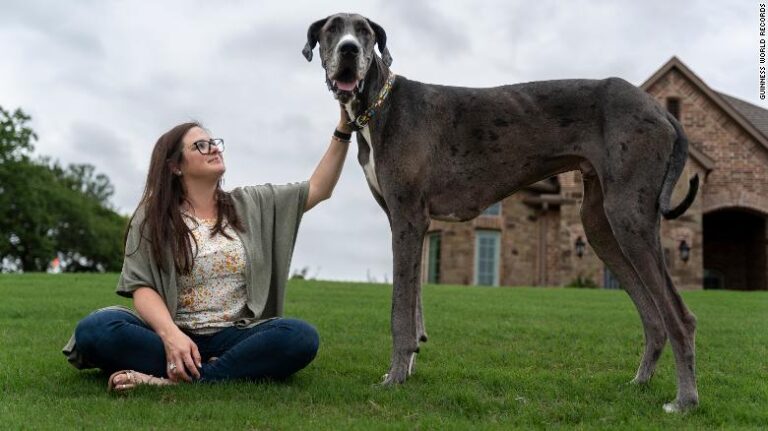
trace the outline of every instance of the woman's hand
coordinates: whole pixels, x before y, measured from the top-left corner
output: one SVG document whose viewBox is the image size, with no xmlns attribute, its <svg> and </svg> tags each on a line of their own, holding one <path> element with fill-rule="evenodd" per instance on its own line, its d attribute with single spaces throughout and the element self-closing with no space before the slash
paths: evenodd
<svg viewBox="0 0 768 431">
<path fill-rule="evenodd" d="M 133 294 L 134 306 L 139 314 L 162 339 L 166 354 L 166 369 L 169 379 L 175 382 L 182 380 L 192 381 L 190 374 L 196 378 L 200 379 L 201 357 L 197 347 L 193 341 L 176 326 L 171 317 L 169 311 L 160 295 L 151 287 L 139 287 Z M 167 367 L 172 363 L 174 367 Z"/>
<path fill-rule="evenodd" d="M 351 133 L 352 131 L 348 123 L 351 121 L 346 110 L 344 106 L 340 104 L 340 118 L 339 123 L 337 126 L 337 130 L 346 133 Z"/>
<path fill-rule="evenodd" d="M 200 379 L 201 356 L 197 346 L 187 335 L 177 328 L 162 338 L 166 353 L 166 366 L 174 364 L 176 368 L 168 367 L 167 372 L 169 379 L 175 382 L 182 380 L 192 382 L 192 375 L 196 379 Z"/>
</svg>

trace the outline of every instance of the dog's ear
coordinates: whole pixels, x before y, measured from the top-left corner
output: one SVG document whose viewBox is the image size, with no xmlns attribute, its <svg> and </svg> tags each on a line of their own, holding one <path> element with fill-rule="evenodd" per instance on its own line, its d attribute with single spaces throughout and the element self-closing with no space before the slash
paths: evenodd
<svg viewBox="0 0 768 431">
<path fill-rule="evenodd" d="M 310 25 L 307 34 L 307 42 L 302 52 L 307 61 L 311 61 L 313 57 L 313 50 L 317 43 L 319 38 L 319 34 L 320 30 L 326 22 L 328 18 L 325 18 L 317 21 Z"/>
<path fill-rule="evenodd" d="M 382 59 L 387 66 L 391 66 L 393 60 L 386 46 L 386 33 L 382 27 L 369 19 L 367 21 L 372 28 L 374 32 L 378 46 L 379 51 L 382 55 Z"/>
</svg>

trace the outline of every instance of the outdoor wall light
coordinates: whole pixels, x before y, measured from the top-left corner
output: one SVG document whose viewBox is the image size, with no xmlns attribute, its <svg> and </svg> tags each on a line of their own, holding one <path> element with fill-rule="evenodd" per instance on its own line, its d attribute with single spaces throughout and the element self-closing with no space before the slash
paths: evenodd
<svg viewBox="0 0 768 431">
<path fill-rule="evenodd" d="M 681 260 L 686 264 L 690 257 L 690 247 L 685 240 L 681 240 L 681 241 L 678 248 L 680 255 Z"/>
<path fill-rule="evenodd" d="M 576 255 L 580 258 L 582 258 L 584 254 L 586 244 L 580 235 L 576 240 L 574 244 Z"/>
</svg>

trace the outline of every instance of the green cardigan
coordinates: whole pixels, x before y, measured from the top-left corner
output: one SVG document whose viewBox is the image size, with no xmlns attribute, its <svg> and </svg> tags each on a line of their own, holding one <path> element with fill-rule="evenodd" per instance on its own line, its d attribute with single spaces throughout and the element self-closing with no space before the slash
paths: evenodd
<svg viewBox="0 0 768 431">
<path fill-rule="evenodd" d="M 252 315 L 234 323 L 238 328 L 250 327 L 282 315 L 286 282 L 289 274 L 290 264 L 299 225 L 304 211 L 309 189 L 309 181 L 281 185 L 266 184 L 233 189 L 231 193 L 235 208 L 242 221 L 244 232 L 237 232 L 242 242 L 246 256 L 246 273 L 247 305 Z M 172 317 L 176 315 L 178 296 L 176 275 L 170 247 L 165 254 L 165 271 L 161 271 L 151 252 L 149 241 L 146 236 L 141 235 L 138 228 L 143 220 L 143 213 L 138 210 L 129 229 L 126 244 L 124 261 L 117 287 L 117 294 L 130 298 L 139 287 L 150 287 L 157 291 L 164 301 Z M 74 333 L 62 351 L 70 363 L 78 368 L 94 368 L 77 351 Z"/>
</svg>

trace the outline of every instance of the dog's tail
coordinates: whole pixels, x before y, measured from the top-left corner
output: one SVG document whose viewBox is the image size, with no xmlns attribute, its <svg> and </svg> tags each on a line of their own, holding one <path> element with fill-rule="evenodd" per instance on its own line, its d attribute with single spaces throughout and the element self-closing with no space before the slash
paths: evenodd
<svg viewBox="0 0 768 431">
<path fill-rule="evenodd" d="M 673 150 L 670 162 L 668 166 L 659 200 L 661 212 L 665 219 L 674 219 L 680 216 L 688 209 L 695 199 L 699 185 L 698 173 L 690 179 L 688 192 L 683 201 L 674 208 L 670 208 L 671 194 L 685 166 L 688 155 L 688 140 L 680 124 L 675 117 L 667 112 L 667 117 L 676 132 L 676 137 L 673 146 Z"/>
</svg>

